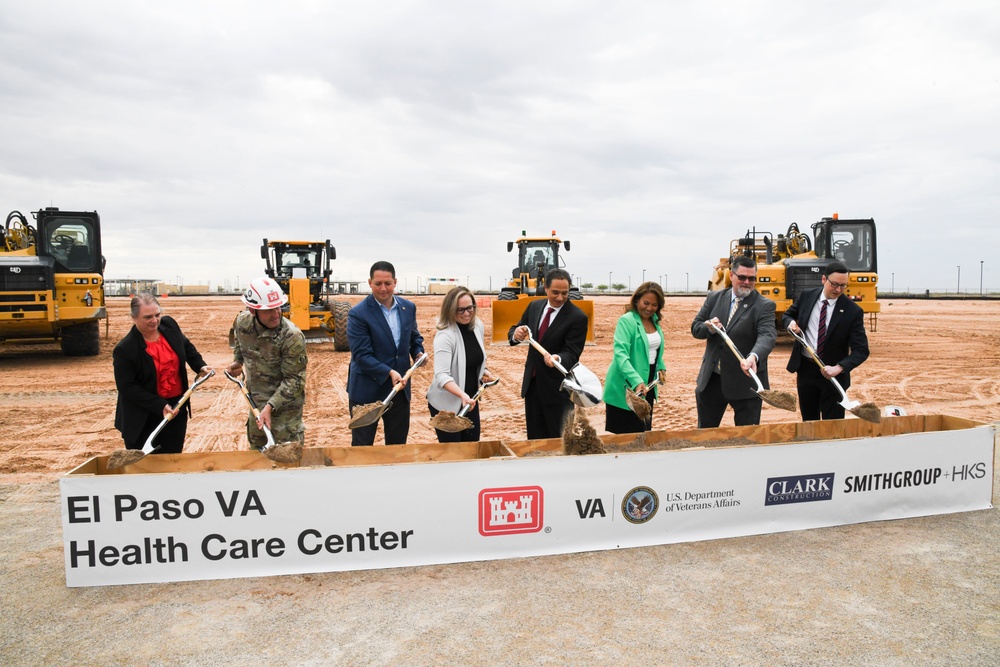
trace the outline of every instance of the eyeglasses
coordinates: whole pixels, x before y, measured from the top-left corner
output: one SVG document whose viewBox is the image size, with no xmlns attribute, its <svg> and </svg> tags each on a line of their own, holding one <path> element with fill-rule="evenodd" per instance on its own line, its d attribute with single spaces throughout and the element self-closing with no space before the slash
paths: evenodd
<svg viewBox="0 0 1000 667">
<path fill-rule="evenodd" d="M 748 282 L 752 283 L 756 281 L 756 276 L 751 276 L 736 274 L 732 274 L 733 278 L 744 282 Z"/>
<path fill-rule="evenodd" d="M 464 314 L 473 313 L 476 308 L 475 304 L 465 307 L 459 307 L 455 310 L 457 314 Z"/>
<path fill-rule="evenodd" d="M 832 280 L 831 281 L 828 277 L 827 282 L 835 289 L 845 289 L 849 285 L 846 283 L 839 283 Z"/>
</svg>

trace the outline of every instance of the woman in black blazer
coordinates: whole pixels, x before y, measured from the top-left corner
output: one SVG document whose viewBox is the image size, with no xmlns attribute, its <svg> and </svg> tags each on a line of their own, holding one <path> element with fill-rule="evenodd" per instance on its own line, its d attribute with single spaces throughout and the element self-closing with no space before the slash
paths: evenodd
<svg viewBox="0 0 1000 667">
<path fill-rule="evenodd" d="M 184 335 L 175 321 L 167 316 L 162 316 L 158 300 L 152 294 L 144 293 L 132 298 L 130 309 L 134 324 L 130 331 L 116 346 L 113 353 L 114 376 L 118 392 L 115 426 L 121 432 L 127 449 L 141 449 L 148 437 L 165 417 L 172 416 L 171 420 L 155 438 L 156 453 L 178 453 L 182 451 L 190 409 L 190 401 L 179 412 L 172 407 L 189 387 L 185 364 L 200 374 L 211 371 L 195 347 Z"/>
</svg>

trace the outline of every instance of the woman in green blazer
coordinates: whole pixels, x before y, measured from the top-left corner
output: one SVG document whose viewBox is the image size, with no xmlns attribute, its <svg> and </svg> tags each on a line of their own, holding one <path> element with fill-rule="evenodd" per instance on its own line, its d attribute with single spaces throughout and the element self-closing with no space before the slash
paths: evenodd
<svg viewBox="0 0 1000 667">
<path fill-rule="evenodd" d="M 606 405 L 606 430 L 612 433 L 633 433 L 652 430 L 652 410 L 657 390 L 655 386 L 645 394 L 650 406 L 649 418 L 643 422 L 630 408 L 626 400 L 626 386 L 641 394 L 660 372 L 665 374 L 665 365 L 663 360 L 664 336 L 659 323 L 665 299 L 662 289 L 656 282 L 644 282 L 634 292 L 625 313 L 618 319 L 615 330 L 612 361 L 606 374 L 603 399 Z"/>
</svg>

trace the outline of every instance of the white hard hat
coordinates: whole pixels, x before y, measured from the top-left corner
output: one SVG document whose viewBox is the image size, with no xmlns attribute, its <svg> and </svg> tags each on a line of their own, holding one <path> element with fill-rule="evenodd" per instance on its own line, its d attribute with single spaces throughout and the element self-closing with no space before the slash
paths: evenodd
<svg viewBox="0 0 1000 667">
<path fill-rule="evenodd" d="M 266 277 L 259 277 L 251 281 L 248 288 L 242 296 L 243 303 L 251 309 L 257 310 L 278 308 L 287 303 L 288 299 L 279 286 L 274 280 Z"/>
</svg>

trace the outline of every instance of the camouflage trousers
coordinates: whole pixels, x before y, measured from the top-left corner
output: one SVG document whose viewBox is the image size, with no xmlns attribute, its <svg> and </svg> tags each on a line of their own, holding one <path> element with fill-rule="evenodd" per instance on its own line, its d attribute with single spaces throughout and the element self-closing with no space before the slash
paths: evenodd
<svg viewBox="0 0 1000 667">
<path fill-rule="evenodd" d="M 271 433 L 276 444 L 294 441 L 304 444 L 304 433 L 305 429 L 301 412 L 297 410 L 292 411 L 272 413 Z M 257 427 L 256 420 L 249 412 L 247 423 L 247 434 L 251 450 L 261 450 L 267 443 L 267 438 L 263 431 Z"/>
</svg>

